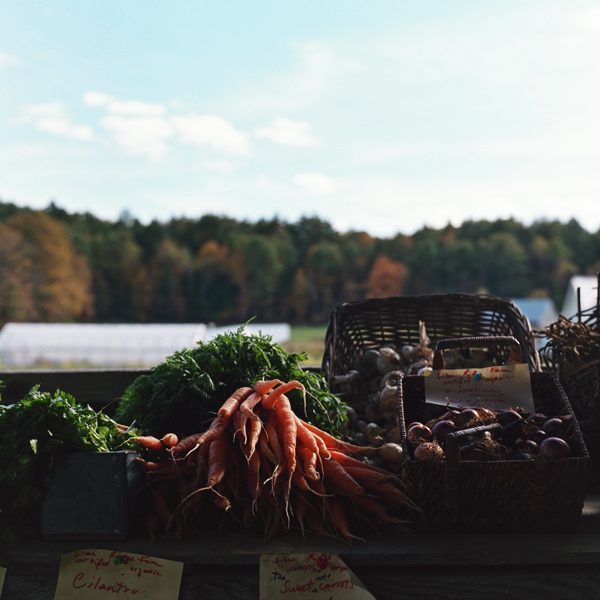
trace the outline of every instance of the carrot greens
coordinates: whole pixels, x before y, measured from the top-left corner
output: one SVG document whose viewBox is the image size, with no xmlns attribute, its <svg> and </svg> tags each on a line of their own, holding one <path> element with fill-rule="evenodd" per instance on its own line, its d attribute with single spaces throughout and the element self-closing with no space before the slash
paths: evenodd
<svg viewBox="0 0 600 600">
<path fill-rule="evenodd" d="M 297 380 L 306 388 L 306 415 L 304 405 L 304 396 L 300 390 L 290 390 L 289 397 L 294 412 L 315 425 L 334 433 L 340 432 L 346 422 L 345 406 L 341 400 L 330 392 L 322 374 L 302 370 L 300 363 L 306 359 L 305 353 L 295 354 L 289 353 L 272 341 L 271 336 L 247 334 L 243 325 L 238 330 L 219 335 L 207 343 L 200 342 L 195 348 L 175 352 L 162 363 L 153 368 L 149 374 L 140 376 L 124 393 L 115 417 L 122 423 L 134 423 L 156 436 L 172 431 L 181 434 L 204 430 L 214 418 L 219 408 L 227 398 L 239 388 L 258 381 L 278 379 L 285 381 Z"/>
</svg>

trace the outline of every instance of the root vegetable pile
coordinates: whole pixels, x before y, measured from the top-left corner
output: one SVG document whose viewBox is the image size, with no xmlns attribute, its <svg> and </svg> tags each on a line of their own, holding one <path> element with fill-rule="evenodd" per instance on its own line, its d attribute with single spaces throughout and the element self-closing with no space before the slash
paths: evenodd
<svg viewBox="0 0 600 600">
<path fill-rule="evenodd" d="M 361 455 L 370 449 L 342 441 L 299 418 L 292 410 L 286 392 L 296 388 L 305 391 L 301 382 L 257 381 L 252 387 L 241 387 L 226 400 L 208 429 L 180 440 L 170 433 L 160 439 L 147 436 L 138 438 L 145 458 L 138 459 L 147 473 L 147 506 L 145 514 L 147 530 L 150 535 L 168 534 L 178 537 L 188 533 L 259 531 L 267 540 L 280 530 L 293 529 L 341 538 L 350 542 L 356 538 L 352 528 L 376 527 L 383 524 L 397 525 L 401 530 L 408 530 L 419 510 L 407 496 L 404 481 L 397 475 L 376 467 L 361 459 Z"/>
</svg>

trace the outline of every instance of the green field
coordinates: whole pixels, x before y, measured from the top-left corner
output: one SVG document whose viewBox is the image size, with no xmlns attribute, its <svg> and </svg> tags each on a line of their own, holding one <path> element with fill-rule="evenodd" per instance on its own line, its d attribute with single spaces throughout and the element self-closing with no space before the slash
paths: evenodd
<svg viewBox="0 0 600 600">
<path fill-rule="evenodd" d="M 322 359 L 324 348 L 324 343 L 327 325 L 320 326 L 292 326 L 290 341 L 281 344 L 282 347 L 289 352 L 297 353 L 306 352 L 308 356 L 308 360 L 301 365 L 304 366 L 320 366 Z"/>
</svg>

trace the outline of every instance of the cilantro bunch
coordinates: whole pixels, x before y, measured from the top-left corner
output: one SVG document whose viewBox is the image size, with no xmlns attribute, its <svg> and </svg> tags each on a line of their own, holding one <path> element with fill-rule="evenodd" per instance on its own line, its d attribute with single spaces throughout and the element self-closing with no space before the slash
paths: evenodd
<svg viewBox="0 0 600 600">
<path fill-rule="evenodd" d="M 285 382 L 295 380 L 300 381 L 306 388 L 306 414 L 301 391 L 293 390 L 288 394 L 295 413 L 324 430 L 336 433 L 342 430 L 347 420 L 344 402 L 329 391 L 325 378 L 320 374 L 303 370 L 299 364 L 307 358 L 304 353 L 296 354 L 289 353 L 272 341 L 272 336 L 247 334 L 243 325 L 238 330 L 222 334 L 207 343 L 200 342 L 196 348 L 176 352 L 151 370 L 149 374 L 140 376 L 125 392 L 118 407 L 116 418 L 123 423 L 133 423 L 159 438 L 169 432 L 188 435 L 205 430 L 225 400 L 240 387 L 251 387 L 255 381 L 278 379 Z"/>
<path fill-rule="evenodd" d="M 129 439 L 140 432 L 131 431 L 125 435 L 121 434 L 116 422 L 102 413 L 96 413 L 91 407 L 78 404 L 72 396 L 59 390 L 54 395 L 39 391 L 39 386 L 35 386 L 23 399 L 13 405 L 0 405 L 0 538 L 11 541 L 38 535 L 40 505 L 44 495 L 46 478 L 56 455 L 60 453 L 91 452 L 105 452 L 134 448 Z"/>
</svg>

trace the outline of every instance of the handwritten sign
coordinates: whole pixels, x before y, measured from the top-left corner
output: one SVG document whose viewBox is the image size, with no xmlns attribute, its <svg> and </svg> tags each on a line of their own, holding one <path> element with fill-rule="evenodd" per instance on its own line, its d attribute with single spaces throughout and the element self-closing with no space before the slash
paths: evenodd
<svg viewBox="0 0 600 600">
<path fill-rule="evenodd" d="M 337 554 L 307 553 L 303 554 L 261 554 L 260 569 L 260 600 L 336 600 L 375 600 L 362 583 L 339 557 Z"/>
<path fill-rule="evenodd" d="M 535 412 L 532 395 L 529 368 L 527 364 L 517 364 L 478 369 L 436 370 L 429 372 L 425 377 L 425 395 L 426 401 L 434 404 L 468 408 L 476 408 L 482 406 L 500 411 L 518 407 L 530 412 Z"/>
<path fill-rule="evenodd" d="M 0 565 L 0 596 L 1 596 L 6 574 L 7 569 L 5 567 L 1 567 Z"/>
<path fill-rule="evenodd" d="M 149 556 L 97 549 L 89 549 L 62 555 L 58 582 L 54 600 L 97 600 L 105 598 L 142 598 L 150 600 L 178 600 L 183 563 L 166 560 Z"/>
</svg>

